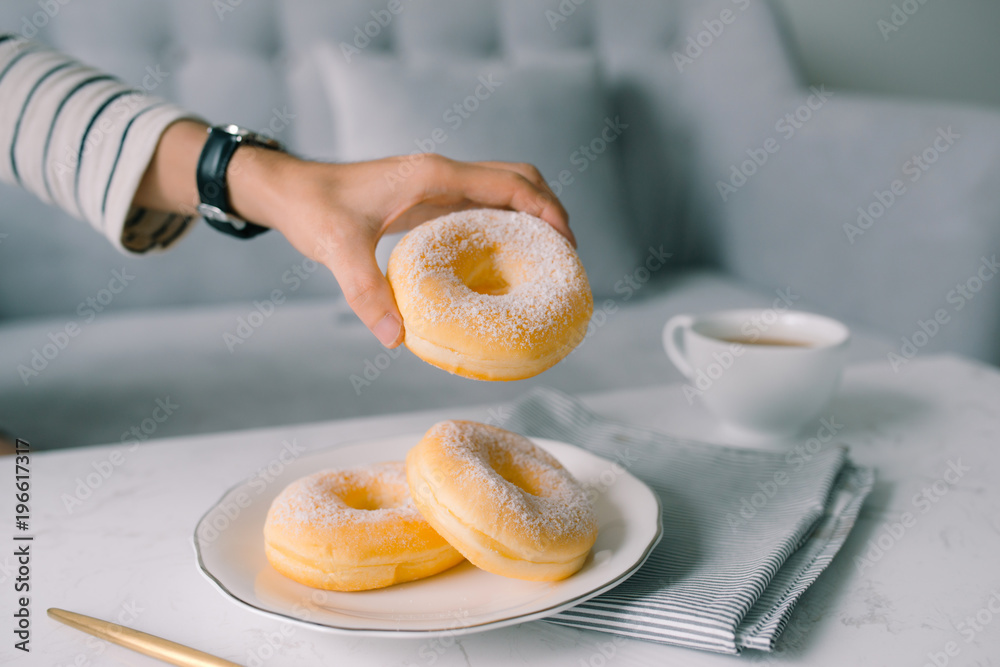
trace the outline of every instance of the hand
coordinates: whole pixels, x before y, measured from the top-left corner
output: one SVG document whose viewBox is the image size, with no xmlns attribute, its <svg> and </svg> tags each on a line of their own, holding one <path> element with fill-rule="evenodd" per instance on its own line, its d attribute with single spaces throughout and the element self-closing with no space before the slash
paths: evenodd
<svg viewBox="0 0 1000 667">
<path fill-rule="evenodd" d="M 331 269 L 352 309 L 383 344 L 392 349 L 403 341 L 403 324 L 390 287 L 375 261 L 375 247 L 382 234 L 408 230 L 427 220 L 452 211 L 480 206 L 518 210 L 542 218 L 575 245 L 566 212 L 538 171 L 532 165 L 500 162 L 458 162 L 435 154 L 402 156 L 366 162 L 339 164 L 309 162 L 284 153 L 246 145 L 235 152 L 227 169 L 230 203 L 240 218 L 280 230 L 299 251 Z M 207 126 L 197 120 L 178 120 L 165 130 L 135 196 L 134 205 L 191 215 L 199 199 L 194 176 L 198 158 L 206 138 Z"/>
<path fill-rule="evenodd" d="M 233 157 L 228 174 L 232 208 L 243 218 L 280 230 L 301 253 L 331 269 L 352 309 L 385 347 L 394 348 L 403 341 L 403 323 L 388 282 L 376 264 L 375 246 L 383 234 L 409 230 L 425 221 L 453 211 L 477 207 L 512 209 L 532 214 L 548 222 L 575 245 L 566 212 L 537 169 L 527 164 L 496 162 L 461 163 L 435 154 L 395 157 L 367 162 L 336 164 L 309 162 L 261 148 L 240 148 Z"/>
</svg>

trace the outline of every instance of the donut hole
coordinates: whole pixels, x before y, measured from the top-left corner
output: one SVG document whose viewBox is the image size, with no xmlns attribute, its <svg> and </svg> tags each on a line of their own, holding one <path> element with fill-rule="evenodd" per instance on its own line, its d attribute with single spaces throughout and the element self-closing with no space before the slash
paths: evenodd
<svg viewBox="0 0 1000 667">
<path fill-rule="evenodd" d="M 351 489 L 341 495 L 343 501 L 349 508 L 369 511 L 394 508 L 404 505 L 406 501 L 406 491 L 388 487 L 360 486 Z"/>
<path fill-rule="evenodd" d="M 508 280 L 507 272 L 501 261 L 496 247 L 487 247 L 470 257 L 466 263 L 459 277 L 466 286 L 476 293 L 490 295 L 501 295 L 506 294 L 513 288 Z"/>
<path fill-rule="evenodd" d="M 498 450 L 490 453 L 490 467 L 503 479 L 529 495 L 541 496 L 545 494 L 545 486 L 539 476 L 538 471 L 531 466 L 520 465 L 515 462 L 508 452 Z"/>
</svg>

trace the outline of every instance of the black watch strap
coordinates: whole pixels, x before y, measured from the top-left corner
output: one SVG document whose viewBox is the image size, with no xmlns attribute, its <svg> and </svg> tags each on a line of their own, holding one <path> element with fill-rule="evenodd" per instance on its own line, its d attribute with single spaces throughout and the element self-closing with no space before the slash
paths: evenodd
<svg viewBox="0 0 1000 667">
<path fill-rule="evenodd" d="M 269 228 L 242 220 L 235 216 L 229 200 L 226 174 L 229 163 L 237 148 L 245 141 L 245 135 L 237 134 L 220 127 L 211 127 L 199 158 L 196 171 L 197 184 L 201 205 L 197 208 L 207 223 L 222 232 L 239 238 L 248 239 L 268 231 Z"/>
</svg>

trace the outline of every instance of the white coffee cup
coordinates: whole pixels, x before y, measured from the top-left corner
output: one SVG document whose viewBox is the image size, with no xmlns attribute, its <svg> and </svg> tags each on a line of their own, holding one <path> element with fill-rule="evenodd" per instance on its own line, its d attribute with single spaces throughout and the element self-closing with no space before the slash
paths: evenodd
<svg viewBox="0 0 1000 667">
<path fill-rule="evenodd" d="M 670 360 L 690 381 L 684 388 L 686 397 L 698 396 L 707 407 L 726 423 L 742 431 L 763 436 L 791 436 L 818 417 L 837 389 L 845 362 L 850 338 L 850 330 L 839 321 L 812 313 L 767 309 L 721 311 L 699 315 L 677 315 L 667 322 L 663 331 L 663 343 Z"/>
</svg>

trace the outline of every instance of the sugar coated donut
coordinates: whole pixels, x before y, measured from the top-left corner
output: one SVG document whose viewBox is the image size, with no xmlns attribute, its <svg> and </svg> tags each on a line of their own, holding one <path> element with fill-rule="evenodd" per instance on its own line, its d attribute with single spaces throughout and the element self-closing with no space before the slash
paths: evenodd
<svg viewBox="0 0 1000 667">
<path fill-rule="evenodd" d="M 488 572 L 525 580 L 552 581 L 566 578 L 581 568 L 597 536 L 597 518 L 581 486 L 553 456 L 523 436 L 491 426 L 469 421 L 445 421 L 434 425 L 408 454 L 406 462 L 407 477 L 415 504 L 428 522 L 472 563 Z"/>
<path fill-rule="evenodd" d="M 532 377 L 556 364 L 582 341 L 593 309 L 593 300 L 584 269 L 570 243 L 541 219 L 522 213 L 485 209 L 453 213 L 416 227 L 401 240 L 391 254 L 387 274 L 404 321 L 406 346 L 421 359 L 455 374 L 478 380 L 514 380 Z"/>
<path fill-rule="evenodd" d="M 324 470 L 297 480 L 284 489 L 272 503 L 264 527 L 266 557 L 274 568 L 289 578 L 311 587 L 341 591 L 357 591 L 384 587 L 433 575 L 459 563 L 463 558 L 421 516 L 410 498 L 403 462 L 392 462 L 351 469 Z"/>
</svg>

